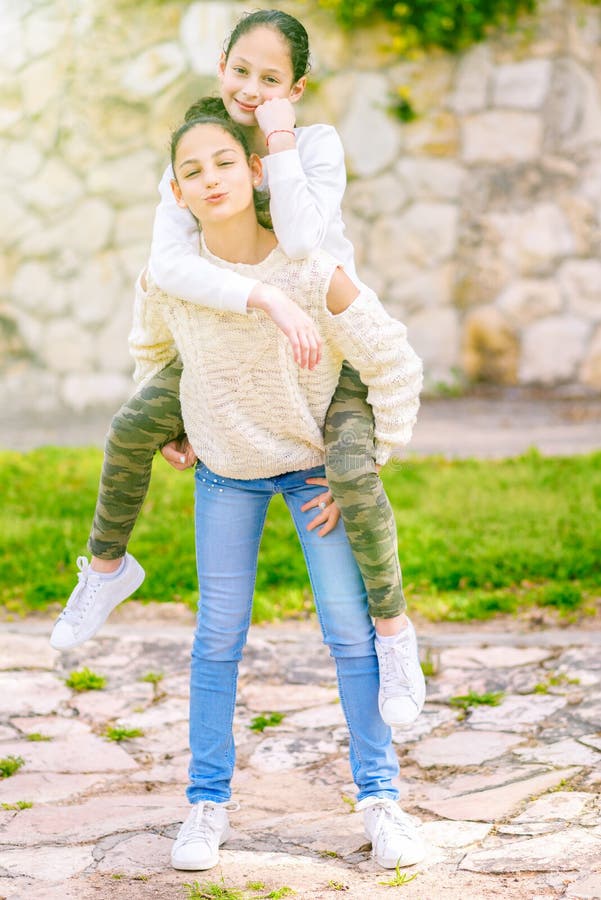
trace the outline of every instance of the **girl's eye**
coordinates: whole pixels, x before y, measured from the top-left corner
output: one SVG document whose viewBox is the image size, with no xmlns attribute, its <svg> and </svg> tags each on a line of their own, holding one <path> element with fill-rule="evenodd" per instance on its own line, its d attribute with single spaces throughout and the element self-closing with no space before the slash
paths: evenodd
<svg viewBox="0 0 601 900">
<path fill-rule="evenodd" d="M 235 66 L 234 65 L 233 70 L 236 74 L 242 74 L 240 75 L 246 74 L 246 70 L 243 67 Z"/>
<path fill-rule="evenodd" d="M 277 79 L 271 76 L 266 76 L 265 79 L 265 81 L 271 84 L 277 84 L 279 83 Z"/>
<path fill-rule="evenodd" d="M 233 165 L 233 161 L 229 160 L 225 160 L 218 163 L 218 166 L 222 167 L 226 166 L 230 166 Z"/>
<path fill-rule="evenodd" d="M 194 177 L 199 174 L 200 174 L 199 170 L 192 170 L 188 172 L 183 176 L 187 179 Z"/>
</svg>

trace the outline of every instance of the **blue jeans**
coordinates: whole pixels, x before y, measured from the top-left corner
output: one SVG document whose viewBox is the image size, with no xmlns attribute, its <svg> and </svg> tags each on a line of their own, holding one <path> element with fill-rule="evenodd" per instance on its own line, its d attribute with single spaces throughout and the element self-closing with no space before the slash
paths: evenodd
<svg viewBox="0 0 601 900">
<path fill-rule="evenodd" d="M 301 512 L 300 507 L 323 490 L 320 486 L 305 484 L 305 478 L 324 475 L 323 467 L 289 473 L 266 479 L 243 480 L 222 478 L 199 463 L 196 472 L 196 541 L 200 599 L 191 662 L 190 726 L 191 759 L 187 795 L 192 804 L 204 800 L 227 801 L 231 795 L 230 785 L 235 763 L 235 749 L 232 731 L 238 670 L 250 622 L 259 545 L 269 502 L 274 494 L 281 493 L 293 517 L 306 562 L 324 640 L 335 660 L 341 702 L 350 734 L 350 765 L 360 800 L 369 795 L 398 799 L 398 792 L 391 782 L 400 772 L 389 729 L 378 712 L 379 679 L 373 625 L 368 613 L 366 592 L 341 521 L 331 533 L 322 538 L 305 528 L 318 511 Z"/>
</svg>

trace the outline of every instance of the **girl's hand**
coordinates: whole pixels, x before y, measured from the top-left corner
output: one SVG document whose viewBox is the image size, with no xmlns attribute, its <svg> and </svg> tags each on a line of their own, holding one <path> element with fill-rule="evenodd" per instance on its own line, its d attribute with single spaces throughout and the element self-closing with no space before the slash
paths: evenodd
<svg viewBox="0 0 601 900">
<path fill-rule="evenodd" d="M 270 132 L 276 130 L 292 131 L 295 125 L 296 117 L 293 104 L 286 98 L 275 98 L 266 101 L 255 109 L 255 117 L 260 129 L 266 137 Z"/>
<path fill-rule="evenodd" d="M 194 466 L 197 460 L 196 456 L 186 436 L 184 439 L 171 441 L 164 445 L 161 449 L 161 453 L 167 462 L 174 468 L 179 471 L 183 471 L 188 468 Z"/>
<path fill-rule="evenodd" d="M 331 532 L 336 526 L 340 518 L 340 512 L 333 498 L 330 489 L 325 492 L 318 495 L 301 507 L 301 511 L 304 512 L 314 508 L 321 508 L 320 514 L 314 517 L 307 527 L 307 531 L 311 531 L 320 526 L 324 526 L 317 532 L 321 538 Z M 322 477 L 307 478 L 305 483 L 324 486 L 327 488 L 328 484 L 327 479 Z"/>
<path fill-rule="evenodd" d="M 273 285 L 259 283 L 252 290 L 248 299 L 248 308 L 260 308 L 269 315 L 274 323 L 287 337 L 291 345 L 295 361 L 299 366 L 312 370 L 317 366 L 321 359 L 322 340 L 316 325 L 312 318 L 306 313 L 280 289 Z"/>
</svg>

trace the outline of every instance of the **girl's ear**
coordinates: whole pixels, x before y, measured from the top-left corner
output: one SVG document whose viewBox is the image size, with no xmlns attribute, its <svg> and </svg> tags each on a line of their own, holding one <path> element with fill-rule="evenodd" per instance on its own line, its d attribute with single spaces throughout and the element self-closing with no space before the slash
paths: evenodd
<svg viewBox="0 0 601 900">
<path fill-rule="evenodd" d="M 217 74 L 220 81 L 222 80 L 225 72 L 226 63 L 226 59 L 225 52 L 222 52 L 219 59 L 217 69 Z"/>
<path fill-rule="evenodd" d="M 263 177 L 263 166 L 261 158 L 255 153 L 251 153 L 249 160 L 249 165 L 252 176 L 253 185 L 256 189 L 260 184 Z"/>
<path fill-rule="evenodd" d="M 171 179 L 170 183 L 172 191 L 174 195 L 177 205 L 184 209 L 188 208 L 186 203 L 183 199 L 180 187 L 176 179 Z"/>
<path fill-rule="evenodd" d="M 307 77 L 303 75 L 298 81 L 294 83 L 291 89 L 291 92 L 288 99 L 293 103 L 298 102 L 302 96 L 304 92 L 306 85 L 307 81 Z"/>
</svg>

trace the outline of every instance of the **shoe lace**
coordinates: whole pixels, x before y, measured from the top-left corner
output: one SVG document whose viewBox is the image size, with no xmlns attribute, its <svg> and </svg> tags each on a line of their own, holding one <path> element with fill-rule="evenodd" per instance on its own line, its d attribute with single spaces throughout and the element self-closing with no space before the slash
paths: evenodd
<svg viewBox="0 0 601 900">
<path fill-rule="evenodd" d="M 90 607 L 94 603 L 97 592 L 101 585 L 101 578 L 90 567 L 88 560 L 85 556 L 81 556 L 77 558 L 78 576 L 78 585 L 69 600 L 60 617 L 76 625 L 80 625 Z"/>
<path fill-rule="evenodd" d="M 215 833 L 215 828 L 214 821 L 217 804 L 211 801 L 201 801 L 194 806 L 193 814 L 185 823 L 183 832 L 180 837 L 180 841 L 184 844 L 193 841 L 203 841 L 210 842 Z M 241 807 L 237 801 L 228 801 L 228 803 L 218 805 L 229 811 L 236 811 Z"/>
<path fill-rule="evenodd" d="M 380 686 L 385 697 L 402 696 L 411 696 L 410 669 L 411 654 L 409 645 L 407 641 L 400 641 L 392 646 L 385 646 L 380 654 Z"/>
</svg>

